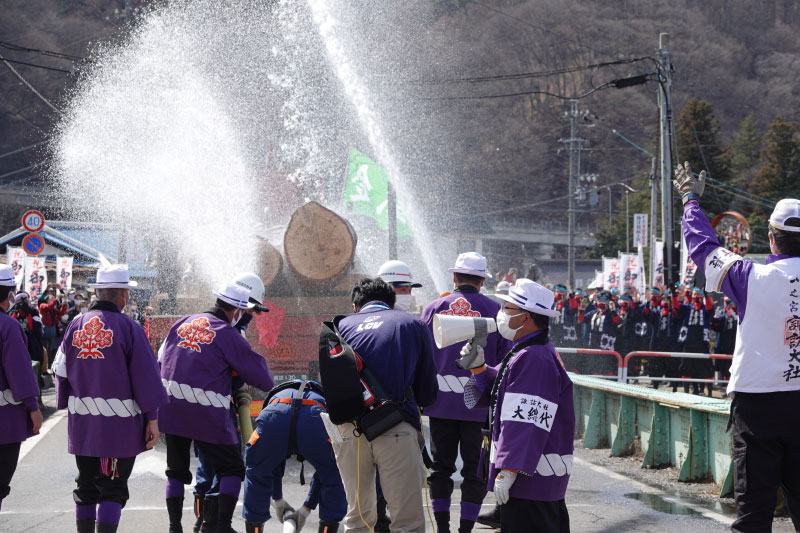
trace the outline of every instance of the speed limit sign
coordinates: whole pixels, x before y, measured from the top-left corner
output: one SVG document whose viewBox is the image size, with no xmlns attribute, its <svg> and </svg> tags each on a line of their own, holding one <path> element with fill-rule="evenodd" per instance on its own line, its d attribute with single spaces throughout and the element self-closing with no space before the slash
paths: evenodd
<svg viewBox="0 0 800 533">
<path fill-rule="evenodd" d="M 37 210 L 29 210 L 23 215 L 22 222 L 23 227 L 28 231 L 34 233 L 41 231 L 46 223 L 43 214 Z"/>
</svg>

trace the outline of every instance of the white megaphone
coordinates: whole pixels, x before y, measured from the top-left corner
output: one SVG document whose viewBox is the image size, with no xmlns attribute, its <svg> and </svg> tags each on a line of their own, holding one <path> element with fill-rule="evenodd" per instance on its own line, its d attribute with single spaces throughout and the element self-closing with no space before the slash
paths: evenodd
<svg viewBox="0 0 800 533">
<path fill-rule="evenodd" d="M 488 334 L 497 331 L 496 321 L 492 318 L 476 317 L 468 317 L 439 314 L 435 314 L 433 322 L 433 328 L 435 344 L 439 349 L 467 340 L 473 339 L 473 345 L 485 346 L 487 341 Z"/>
</svg>

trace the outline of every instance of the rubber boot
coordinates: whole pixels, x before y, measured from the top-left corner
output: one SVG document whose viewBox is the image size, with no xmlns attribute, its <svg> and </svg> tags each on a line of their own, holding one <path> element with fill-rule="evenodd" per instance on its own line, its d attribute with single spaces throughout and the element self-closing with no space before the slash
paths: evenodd
<svg viewBox="0 0 800 533">
<path fill-rule="evenodd" d="M 166 504 L 168 512 L 170 524 L 169 527 L 169 533 L 183 533 L 181 522 L 184 497 L 173 497 L 171 498 L 166 498 Z"/>
<path fill-rule="evenodd" d="M 477 522 L 483 525 L 498 529 L 502 526 L 500 525 L 501 519 L 501 507 L 496 504 L 493 510 L 485 513 L 480 514 L 477 519 Z"/>
<path fill-rule="evenodd" d="M 77 529 L 77 533 L 95 533 L 95 519 L 85 519 L 83 520 L 76 520 Z"/>
<path fill-rule="evenodd" d="M 200 531 L 203 533 L 216 533 L 218 520 L 218 497 L 207 498 L 209 497 L 203 499 L 203 517 L 204 521 Z"/>
<path fill-rule="evenodd" d="M 319 524 L 318 533 L 337 533 L 339 526 L 339 522 L 332 522 L 320 521 Z"/>
<path fill-rule="evenodd" d="M 239 498 L 226 494 L 220 494 L 217 498 L 218 502 L 217 521 L 218 519 L 216 533 L 237 533 L 231 526 L 233 516 L 238 499 Z"/>
<path fill-rule="evenodd" d="M 468 520 L 461 518 L 459 526 L 458 533 L 471 533 L 475 524 L 475 521 Z"/>
<path fill-rule="evenodd" d="M 203 497 L 199 495 L 194 495 L 194 516 L 196 517 L 196 521 L 193 527 L 193 531 L 196 533 L 200 532 L 204 519 L 203 509 L 204 503 Z"/>
<path fill-rule="evenodd" d="M 434 519 L 436 523 L 436 529 L 437 533 L 449 533 L 450 529 L 449 528 L 450 514 L 448 510 L 443 512 L 434 512 Z"/>
<path fill-rule="evenodd" d="M 377 499 L 377 520 L 374 529 L 375 533 L 389 533 L 391 521 L 387 515 L 387 502 L 382 496 Z"/>
<path fill-rule="evenodd" d="M 96 522 L 96 533 L 117 533 L 118 524 L 114 524 L 105 522 Z"/>
</svg>

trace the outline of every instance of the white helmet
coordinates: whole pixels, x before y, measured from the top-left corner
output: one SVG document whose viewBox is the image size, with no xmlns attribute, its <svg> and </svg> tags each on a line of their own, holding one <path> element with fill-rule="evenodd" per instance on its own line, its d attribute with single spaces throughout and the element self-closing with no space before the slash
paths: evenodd
<svg viewBox="0 0 800 533">
<path fill-rule="evenodd" d="M 389 283 L 398 283 L 409 284 L 413 288 L 419 288 L 423 286 L 418 283 L 414 282 L 409 266 L 404 262 L 397 260 L 391 260 L 384 263 L 379 269 L 377 276 L 378 277 Z"/>
<path fill-rule="evenodd" d="M 265 289 L 263 282 L 256 274 L 250 272 L 246 272 L 238 275 L 234 280 L 235 284 L 249 290 L 249 300 L 256 304 L 255 308 L 261 311 L 269 311 L 269 309 L 263 306 L 263 302 Z"/>
</svg>

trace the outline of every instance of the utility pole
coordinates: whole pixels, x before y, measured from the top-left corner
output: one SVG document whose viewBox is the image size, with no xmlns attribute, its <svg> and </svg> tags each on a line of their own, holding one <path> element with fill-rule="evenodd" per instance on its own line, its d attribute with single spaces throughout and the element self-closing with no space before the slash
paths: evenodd
<svg viewBox="0 0 800 533">
<path fill-rule="evenodd" d="M 573 98 L 570 102 L 570 110 L 564 114 L 570 120 L 570 138 L 559 140 L 568 146 L 569 152 L 568 211 L 568 285 L 571 291 L 575 289 L 575 236 L 576 224 L 575 195 L 578 177 L 580 176 L 580 155 L 582 147 L 586 140 L 578 137 L 579 119 L 588 115 L 587 111 L 582 112 L 578 111 L 578 100 Z"/>
<path fill-rule="evenodd" d="M 669 50 L 669 33 L 660 33 L 659 38 L 659 49 L 655 52 L 659 63 L 658 73 L 659 87 L 660 132 L 660 155 L 661 163 L 660 168 L 662 203 L 662 238 L 664 242 L 664 277 L 665 283 L 668 287 L 674 280 L 672 274 L 674 243 L 673 231 L 672 186 L 672 148 L 673 144 L 672 131 L 671 70 L 672 72 L 671 58 Z"/>
<path fill-rule="evenodd" d="M 651 277 L 653 277 L 657 267 L 656 260 L 656 242 L 657 220 L 656 221 L 658 206 L 658 183 L 656 170 L 657 164 L 656 157 L 652 158 L 650 176 L 649 175 L 651 190 L 650 221 L 650 249 Z"/>
</svg>

